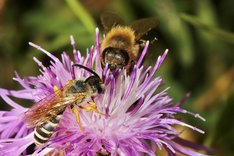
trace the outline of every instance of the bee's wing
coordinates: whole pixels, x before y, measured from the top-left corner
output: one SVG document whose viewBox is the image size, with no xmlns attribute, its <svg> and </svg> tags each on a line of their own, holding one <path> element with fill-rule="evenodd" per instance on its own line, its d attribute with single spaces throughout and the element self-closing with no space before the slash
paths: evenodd
<svg viewBox="0 0 234 156">
<path fill-rule="evenodd" d="M 155 28 L 159 25 L 159 23 L 158 19 L 157 19 L 153 17 L 148 17 L 150 18 L 145 18 L 134 21 L 131 26 L 133 29 L 135 33 L 136 39 L 137 40 L 139 40 L 151 30 Z"/>
<path fill-rule="evenodd" d="M 62 97 L 62 91 L 59 89 L 57 89 L 54 93 L 47 96 L 41 100 L 37 102 L 30 108 L 29 108 L 27 112 L 25 112 L 24 120 L 25 120 L 28 127 L 34 127 L 37 125 L 38 125 L 51 118 L 48 112 L 52 112 L 50 114 L 52 114 L 58 111 L 69 104 L 69 102 L 74 102 L 74 99 L 66 99 Z M 69 88 L 72 83 L 72 81 L 69 81 L 63 88 L 63 90 Z"/>
<path fill-rule="evenodd" d="M 24 120 L 25 120 L 28 127 L 34 127 L 47 120 L 51 117 L 48 116 L 48 112 L 53 111 L 57 108 L 58 105 L 61 105 L 61 97 L 59 95 L 55 94 L 50 94 L 52 95 L 49 95 L 43 99 L 36 103 L 30 108 L 29 108 L 27 112 L 25 112 Z"/>
<path fill-rule="evenodd" d="M 101 22 L 104 28 L 105 32 L 106 33 L 110 31 L 112 27 L 119 25 L 123 25 L 124 23 L 122 19 L 117 15 L 113 13 L 107 12 L 104 13 L 100 16 Z"/>
</svg>

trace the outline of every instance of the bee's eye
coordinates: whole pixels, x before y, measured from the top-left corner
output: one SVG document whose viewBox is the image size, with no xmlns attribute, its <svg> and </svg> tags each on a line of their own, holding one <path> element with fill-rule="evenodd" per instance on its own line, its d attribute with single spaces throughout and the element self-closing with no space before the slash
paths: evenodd
<svg viewBox="0 0 234 156">
<path fill-rule="evenodd" d="M 129 60 L 129 57 L 127 52 L 123 50 L 119 50 L 119 51 L 117 54 L 116 52 L 115 59 L 118 60 L 119 64 L 118 62 L 119 65 L 124 65 L 124 66 L 128 64 Z"/>
<path fill-rule="evenodd" d="M 102 83 L 100 79 L 98 77 L 92 76 L 88 78 L 87 78 L 85 82 L 91 87 L 93 93 L 102 93 L 103 91 Z"/>
<path fill-rule="evenodd" d="M 115 55 L 115 52 L 113 48 L 106 48 L 103 53 L 103 56 L 105 59 L 104 58 L 105 62 L 109 63 L 109 61 L 114 59 Z"/>
</svg>

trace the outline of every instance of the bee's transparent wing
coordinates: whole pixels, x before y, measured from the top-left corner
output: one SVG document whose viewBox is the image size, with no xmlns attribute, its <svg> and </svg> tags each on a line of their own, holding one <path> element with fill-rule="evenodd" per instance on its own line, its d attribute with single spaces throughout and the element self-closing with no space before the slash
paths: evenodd
<svg viewBox="0 0 234 156">
<path fill-rule="evenodd" d="M 101 22 L 104 28 L 105 32 L 106 33 L 110 31 L 112 27 L 119 25 L 123 25 L 124 23 L 122 19 L 117 15 L 113 13 L 107 12 L 104 13 L 100 16 Z"/>
<path fill-rule="evenodd" d="M 45 121 L 49 119 L 51 117 L 48 115 L 48 111 L 49 112 L 57 111 L 54 109 L 57 109 L 57 105 L 60 105 L 61 101 L 61 97 L 55 93 L 47 96 L 43 99 L 36 103 L 30 108 L 29 108 L 27 112 L 25 112 L 24 120 L 25 120 L 28 127 L 34 127 Z"/>
<path fill-rule="evenodd" d="M 63 88 L 61 91 L 60 89 L 55 90 L 54 93 L 53 93 L 49 95 L 37 102 L 30 108 L 28 110 L 24 115 L 24 119 L 28 127 L 34 127 L 51 118 L 51 115 L 48 114 L 55 114 L 57 110 L 58 111 L 64 107 L 65 107 L 67 103 L 65 104 L 66 101 L 64 99 L 62 95 L 62 91 L 63 90 L 68 88 L 71 86 L 72 82 L 73 81 L 68 81 L 68 82 Z M 69 100 L 68 102 L 70 102 Z"/>
<path fill-rule="evenodd" d="M 144 18 L 134 21 L 131 26 L 133 29 L 135 33 L 136 39 L 137 40 L 139 40 L 150 31 L 155 28 L 159 25 L 159 23 L 158 19 L 157 19 L 153 17 L 148 17 L 150 18 Z"/>
</svg>

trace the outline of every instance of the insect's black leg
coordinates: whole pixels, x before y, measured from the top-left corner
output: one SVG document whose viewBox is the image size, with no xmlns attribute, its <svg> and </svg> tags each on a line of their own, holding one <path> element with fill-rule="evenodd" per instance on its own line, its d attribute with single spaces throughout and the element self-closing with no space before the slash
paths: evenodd
<svg viewBox="0 0 234 156">
<path fill-rule="evenodd" d="M 150 44 L 152 44 L 158 40 L 155 36 L 154 39 L 150 41 Z"/>
<path fill-rule="evenodd" d="M 94 97 L 91 97 L 92 102 L 94 102 Z"/>
</svg>

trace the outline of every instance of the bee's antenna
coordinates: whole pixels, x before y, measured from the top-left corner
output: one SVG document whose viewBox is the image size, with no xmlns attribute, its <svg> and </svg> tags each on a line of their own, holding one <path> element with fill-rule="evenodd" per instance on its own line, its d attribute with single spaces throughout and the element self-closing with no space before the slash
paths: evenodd
<svg viewBox="0 0 234 156">
<path fill-rule="evenodd" d="M 71 65 L 74 67 L 75 66 L 82 68 L 93 74 L 99 78 L 100 79 L 99 75 L 95 72 L 89 68 L 86 67 L 80 64 L 75 64 Z"/>
</svg>

